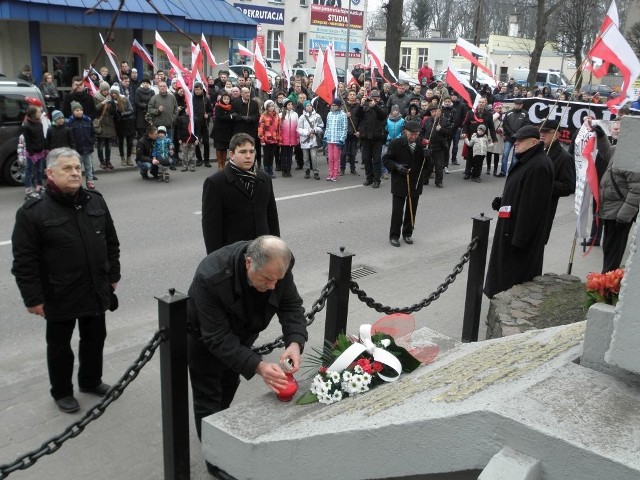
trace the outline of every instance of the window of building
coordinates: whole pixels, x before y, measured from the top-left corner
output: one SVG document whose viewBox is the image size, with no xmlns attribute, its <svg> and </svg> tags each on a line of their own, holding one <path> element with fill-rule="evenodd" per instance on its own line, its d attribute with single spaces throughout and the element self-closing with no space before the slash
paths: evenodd
<svg viewBox="0 0 640 480">
<path fill-rule="evenodd" d="M 307 7 L 307 0 L 300 0 L 300 6 L 305 7 Z"/>
<path fill-rule="evenodd" d="M 72 77 L 81 75 L 80 66 L 80 56 L 67 56 L 46 54 L 42 56 L 42 71 L 50 72 L 53 76 L 54 82 L 58 88 L 70 88 L 72 83 Z M 39 83 L 41 79 L 34 79 Z"/>
<path fill-rule="evenodd" d="M 154 49 L 154 55 L 153 55 L 156 71 L 163 70 L 167 76 L 172 67 L 166 55 L 161 50 Z M 172 51 L 179 56 L 182 49 L 181 47 L 174 45 L 169 45 Z M 190 47 L 188 47 L 189 51 L 188 60 L 189 66 L 191 62 L 191 56 Z M 181 62 L 185 60 L 178 58 Z"/>
<path fill-rule="evenodd" d="M 508 67 L 502 67 L 501 65 L 500 69 L 499 80 L 503 82 L 507 82 L 508 80 Z"/>
<path fill-rule="evenodd" d="M 297 54 L 297 60 L 305 61 L 305 56 L 307 41 L 307 37 L 306 33 L 299 33 L 298 45 Z"/>
<path fill-rule="evenodd" d="M 265 55 L 267 59 L 272 60 L 280 60 L 280 55 L 278 45 L 278 38 L 283 35 L 283 31 L 273 30 L 269 30 L 267 33 L 267 43 Z"/>
<path fill-rule="evenodd" d="M 403 48 L 405 47 L 401 48 L 401 66 L 403 66 L 407 69 L 411 69 L 411 48 Z"/>
<path fill-rule="evenodd" d="M 428 61 L 428 48 L 418 48 L 418 68 L 422 67 L 424 63 Z"/>
</svg>

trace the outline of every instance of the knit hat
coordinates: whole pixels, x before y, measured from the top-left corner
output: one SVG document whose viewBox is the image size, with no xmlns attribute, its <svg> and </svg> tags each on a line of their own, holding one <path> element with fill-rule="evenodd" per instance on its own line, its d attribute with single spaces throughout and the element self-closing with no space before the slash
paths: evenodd
<svg viewBox="0 0 640 480">
<path fill-rule="evenodd" d="M 64 116 L 62 112 L 58 110 L 54 110 L 52 113 L 52 121 L 54 122 L 59 118 L 64 118 Z M 75 103 L 77 103 L 76 101 Z"/>
<path fill-rule="evenodd" d="M 160 133 L 161 133 L 161 132 L 166 134 L 167 132 L 167 130 L 165 126 L 160 126 L 157 128 L 157 132 Z"/>
<path fill-rule="evenodd" d="M 72 112 L 79 109 L 79 110 L 83 110 L 83 109 L 82 105 L 78 102 L 76 101 L 72 101 L 70 104 L 71 110 Z"/>
<path fill-rule="evenodd" d="M 305 110 L 307 106 L 310 105 L 311 105 L 311 101 L 307 100 L 303 102 L 303 107 Z"/>
<path fill-rule="evenodd" d="M 109 89 L 109 93 L 114 93 L 112 92 L 120 93 L 120 89 L 118 84 L 116 83 L 114 83 Z"/>
<path fill-rule="evenodd" d="M 275 103 L 271 100 L 266 100 L 264 103 L 264 108 L 266 112 L 270 106 L 275 106 Z"/>
<path fill-rule="evenodd" d="M 143 77 L 141 83 L 150 83 L 150 79 L 148 75 L 143 75 Z"/>
<path fill-rule="evenodd" d="M 292 103 L 292 100 L 288 98 L 285 98 L 282 105 L 283 109 L 287 109 L 286 108 L 289 103 Z"/>
<path fill-rule="evenodd" d="M 502 108 L 503 106 L 504 105 L 500 102 L 496 102 L 493 104 L 493 108 L 495 109 L 498 108 Z"/>
<path fill-rule="evenodd" d="M 479 126 L 478 124 L 477 130 L 483 130 L 481 131 L 486 132 L 487 129 L 485 125 L 481 124 Z"/>
<path fill-rule="evenodd" d="M 341 107 L 343 102 L 342 101 L 339 97 L 335 97 L 332 102 L 332 105 L 338 105 L 336 106 Z"/>
<path fill-rule="evenodd" d="M 111 89 L 110 88 L 109 84 L 105 81 L 101 81 L 99 84 L 99 91 L 107 90 Z"/>
</svg>

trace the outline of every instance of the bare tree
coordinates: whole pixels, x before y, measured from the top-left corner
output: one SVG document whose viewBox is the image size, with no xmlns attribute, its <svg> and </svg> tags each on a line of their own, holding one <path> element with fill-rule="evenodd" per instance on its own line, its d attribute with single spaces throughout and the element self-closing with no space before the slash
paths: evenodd
<svg viewBox="0 0 640 480">
<path fill-rule="evenodd" d="M 387 4 L 382 9 L 386 9 L 387 19 L 385 58 L 389 66 L 394 72 L 398 71 L 400 60 L 400 49 L 403 31 L 403 8 L 404 0 L 388 0 Z"/>
<path fill-rule="evenodd" d="M 541 55 L 547 40 L 547 24 L 548 20 L 563 3 L 559 1 L 549 6 L 547 0 L 537 0 L 536 17 L 536 30 L 534 46 L 531 56 L 527 81 L 527 85 L 534 85 L 540 62 Z"/>
<path fill-rule="evenodd" d="M 640 56 L 640 22 L 637 22 L 631 26 L 626 35 L 626 39 L 627 39 L 630 45 L 638 56 Z"/>
</svg>

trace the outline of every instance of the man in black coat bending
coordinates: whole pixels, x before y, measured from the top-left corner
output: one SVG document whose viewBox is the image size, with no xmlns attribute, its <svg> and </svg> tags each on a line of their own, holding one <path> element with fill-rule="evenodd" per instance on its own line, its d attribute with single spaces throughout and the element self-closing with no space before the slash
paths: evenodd
<svg viewBox="0 0 640 480">
<path fill-rule="evenodd" d="M 416 121 L 410 121 L 405 124 L 402 137 L 392 140 L 383 159 L 383 164 L 391 174 L 391 192 L 393 197 L 391 223 L 389 237 L 390 244 L 395 247 L 400 247 L 399 237 L 401 233 L 405 243 L 410 244 L 414 243 L 412 237 L 419 197 L 422 193 L 423 185 L 424 164 L 426 160 L 421 146 L 418 141 L 418 137 L 420 130 L 420 124 Z"/>
<path fill-rule="evenodd" d="M 491 206 L 499 212 L 492 247 L 484 288 L 484 292 L 489 298 L 514 286 L 531 280 L 542 273 L 544 250 L 547 237 L 547 225 L 552 199 L 554 175 L 551 159 L 545 154 L 538 128 L 528 124 L 514 134 L 517 163 L 512 168 L 506 180 L 502 197 L 496 197 Z"/>
<path fill-rule="evenodd" d="M 287 245 L 279 237 L 262 236 L 250 242 L 242 241 L 224 247 L 207 256 L 198 267 L 189 291 L 188 318 L 192 328 L 188 340 L 188 358 L 193 397 L 194 414 L 198 436 L 201 437 L 201 420 L 206 417 L 229 407 L 239 385 L 241 375 L 249 380 L 256 374 L 260 375 L 268 388 L 275 392 L 287 385 L 287 378 L 283 369 L 293 373 L 299 369 L 302 350 L 308 337 L 302 301 L 297 291 L 292 274 L 294 259 Z M 274 315 L 278 315 L 286 348 L 276 363 L 266 361 L 251 349 L 252 344 L 267 327 Z M 210 473 L 219 474 L 219 468 L 208 463 Z"/>
<path fill-rule="evenodd" d="M 112 294 L 120 278 L 119 241 L 106 203 L 98 192 L 85 190 L 81 187 L 82 178 L 79 153 L 66 147 L 50 151 L 47 161 L 47 184 L 45 192 L 40 198 L 32 198 L 18 210 L 12 238 L 13 256 L 13 273 L 28 312 L 46 318 L 47 361 L 52 395 L 59 409 L 69 414 L 81 408 L 74 395 L 72 382 L 74 358 L 70 343 L 77 319 L 80 334 L 78 384 L 81 391 L 104 397 L 111 386 L 102 383 L 103 349 L 106 336 L 105 311 L 116 307 Z"/>
<path fill-rule="evenodd" d="M 261 235 L 280 235 L 278 215 L 271 177 L 262 170 L 255 169 L 256 144 L 252 136 L 243 132 L 233 136 L 229 143 L 230 159 L 222 170 L 207 178 L 203 184 L 202 207 L 202 226 L 207 255 L 226 245 L 242 240 L 252 240 Z"/>
</svg>

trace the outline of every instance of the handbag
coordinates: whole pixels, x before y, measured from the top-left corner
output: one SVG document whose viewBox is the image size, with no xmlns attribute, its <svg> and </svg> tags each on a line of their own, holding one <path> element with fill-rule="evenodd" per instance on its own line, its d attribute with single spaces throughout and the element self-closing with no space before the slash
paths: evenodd
<svg viewBox="0 0 640 480">
<path fill-rule="evenodd" d="M 104 105 L 102 112 L 99 118 L 93 119 L 93 123 L 95 134 L 98 135 L 102 133 L 102 121 L 107 105 Z"/>
</svg>

